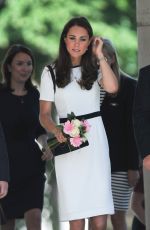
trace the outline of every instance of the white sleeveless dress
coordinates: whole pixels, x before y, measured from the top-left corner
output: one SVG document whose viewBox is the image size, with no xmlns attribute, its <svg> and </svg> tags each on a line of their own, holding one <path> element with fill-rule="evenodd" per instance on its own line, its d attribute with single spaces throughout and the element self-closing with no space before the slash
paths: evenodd
<svg viewBox="0 0 150 230">
<path fill-rule="evenodd" d="M 108 144 L 106 135 L 101 117 L 100 116 L 89 119 L 88 120 L 91 126 L 87 136 L 89 143 L 89 145 L 78 150 L 55 157 L 55 166 L 58 191 L 58 201 L 60 221 L 68 221 L 78 219 L 88 218 L 93 216 L 109 214 L 114 214 L 114 209 L 111 188 L 111 169 L 110 164 Z M 100 88 L 97 81 L 95 81 L 91 90 L 82 90 L 77 82 L 81 75 L 80 67 L 72 68 L 72 80 L 70 84 L 63 88 L 56 87 L 56 91 L 54 94 L 53 83 L 50 74 L 46 66 L 42 73 L 40 91 L 40 100 L 51 101 L 55 101 L 57 111 L 59 118 L 66 118 L 68 113 L 74 112 L 76 116 L 96 112 L 100 110 Z"/>
</svg>

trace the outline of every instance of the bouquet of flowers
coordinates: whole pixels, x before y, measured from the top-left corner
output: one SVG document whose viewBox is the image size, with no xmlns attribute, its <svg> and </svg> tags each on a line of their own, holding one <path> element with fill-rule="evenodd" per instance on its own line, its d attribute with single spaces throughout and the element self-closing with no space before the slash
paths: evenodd
<svg viewBox="0 0 150 230">
<path fill-rule="evenodd" d="M 67 121 L 62 125 L 57 126 L 62 130 L 64 136 L 66 137 L 67 141 L 63 143 L 59 143 L 55 137 L 48 139 L 48 145 L 52 151 L 54 156 L 60 155 L 65 153 L 70 152 L 75 150 L 86 146 L 89 144 L 86 135 L 87 133 L 90 129 L 90 125 L 87 120 L 82 119 L 82 120 L 77 119 L 74 113 L 72 111 L 70 115 L 69 113 L 67 116 Z"/>
</svg>

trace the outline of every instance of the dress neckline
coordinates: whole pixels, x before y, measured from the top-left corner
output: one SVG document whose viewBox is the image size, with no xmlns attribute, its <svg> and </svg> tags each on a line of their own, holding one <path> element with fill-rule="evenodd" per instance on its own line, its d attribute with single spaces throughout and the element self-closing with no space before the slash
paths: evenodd
<svg viewBox="0 0 150 230">
<path fill-rule="evenodd" d="M 11 91 L 10 94 L 13 98 L 15 98 L 19 101 L 20 101 L 21 104 L 24 104 L 25 103 L 25 99 L 28 95 L 28 90 L 27 93 L 23 95 L 19 95 L 13 94 Z"/>
<path fill-rule="evenodd" d="M 72 68 L 82 67 L 79 65 L 74 65 L 76 66 L 72 66 Z"/>
</svg>

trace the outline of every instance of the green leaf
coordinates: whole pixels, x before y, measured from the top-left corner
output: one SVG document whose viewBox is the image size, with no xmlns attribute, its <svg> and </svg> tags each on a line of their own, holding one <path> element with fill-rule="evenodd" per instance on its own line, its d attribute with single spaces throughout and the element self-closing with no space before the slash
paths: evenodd
<svg viewBox="0 0 150 230">
<path fill-rule="evenodd" d="M 67 114 L 68 121 L 69 119 L 70 121 L 76 118 L 75 114 L 74 113 L 74 112 L 69 113 L 71 114 Z"/>
</svg>

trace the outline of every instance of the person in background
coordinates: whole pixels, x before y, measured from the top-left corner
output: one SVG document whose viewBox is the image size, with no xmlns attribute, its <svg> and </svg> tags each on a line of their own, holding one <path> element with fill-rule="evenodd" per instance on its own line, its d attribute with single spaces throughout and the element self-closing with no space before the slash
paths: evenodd
<svg viewBox="0 0 150 230">
<path fill-rule="evenodd" d="M 133 112 L 134 127 L 137 145 L 142 159 L 143 161 L 143 168 L 147 170 L 148 172 L 150 169 L 150 120 L 150 103 L 149 99 L 150 95 L 150 80 L 149 76 L 150 70 L 150 65 L 144 66 L 146 67 L 141 68 L 139 72 L 139 76 L 136 91 L 134 105 L 134 114 Z"/>
<path fill-rule="evenodd" d="M 141 67 L 139 71 L 139 75 L 138 80 L 135 97 L 134 106 L 134 111 L 133 115 L 135 135 L 138 148 L 140 154 L 142 159 L 143 168 L 144 186 L 145 207 L 145 221 L 146 229 L 150 229 L 150 217 L 149 219 L 150 213 L 150 201 L 149 197 L 150 191 L 150 99 L 150 76 L 149 78 L 150 72 L 150 65 L 146 65 L 142 67 Z"/>
<path fill-rule="evenodd" d="M 139 156 L 136 145 L 134 134 L 133 124 L 132 120 L 133 106 L 134 97 L 136 86 L 136 80 L 131 77 L 122 71 L 119 66 L 117 54 L 115 47 L 109 39 L 103 39 L 103 52 L 106 59 L 112 70 L 118 78 L 119 84 L 119 88 L 118 93 L 114 94 L 107 93 L 103 88 L 101 91 L 101 109 L 102 117 L 108 140 L 109 146 L 109 150 L 111 165 L 111 174 L 112 190 L 115 210 L 115 214 L 111 216 L 111 220 L 114 230 L 127 230 L 127 225 L 126 216 L 133 187 L 135 186 L 138 180 L 139 176 Z"/>
<path fill-rule="evenodd" d="M 7 196 L 1 199 L 1 204 L 7 219 L 6 223 L 1 226 L 2 230 L 11 230 L 15 229 L 15 218 L 24 218 L 28 230 L 32 229 L 41 230 L 41 213 L 43 205 L 43 199 L 45 179 L 45 160 L 51 158 L 51 152 L 47 146 L 47 133 L 41 126 L 39 122 L 39 93 L 35 86 L 33 86 L 31 78 L 34 72 L 35 64 L 33 55 L 30 49 L 20 44 L 13 44 L 8 50 L 5 56 L 2 66 L 3 83 L 0 89 L 0 107 L 4 109 L 0 109 L 0 120 L 3 128 L 7 146 L 10 169 L 10 175 L 9 190 Z M 46 151 L 44 155 L 38 145 L 35 139 L 45 148 Z"/>
<path fill-rule="evenodd" d="M 9 164 L 7 151 L 6 142 L 5 144 L 5 139 L 3 131 L 3 130 L 0 122 L 0 199 L 6 196 L 8 191 L 9 174 Z"/>
<path fill-rule="evenodd" d="M 49 71 L 47 67 L 44 68 L 41 79 L 40 96 L 40 121 L 44 128 L 49 132 L 53 133 L 60 143 L 67 141 L 61 130 L 53 120 L 51 116 L 52 108 L 52 104 L 54 101 L 61 124 L 67 121 L 67 114 L 74 113 L 78 119 L 86 119 L 90 126 L 90 130 L 87 134 L 89 145 L 74 151 L 63 154 L 55 157 L 55 168 L 57 181 L 58 195 L 59 217 L 60 221 L 69 221 L 70 226 L 70 230 L 83 230 L 85 227 L 85 218 L 90 218 L 92 226 L 94 230 L 106 230 L 107 215 L 114 212 L 111 188 L 111 180 L 109 154 L 107 139 L 105 131 L 99 111 L 100 96 L 100 89 L 99 84 L 101 83 L 106 91 L 113 93 L 118 90 L 118 83 L 115 75 L 106 61 L 102 50 L 103 42 L 99 37 L 92 40 L 93 36 L 93 31 L 91 25 L 85 17 L 76 17 L 69 20 L 65 25 L 61 34 L 58 59 L 54 62 L 53 69 L 55 74 L 56 90 L 54 93 L 54 85 Z M 101 77 L 99 76 L 96 63 L 92 63 L 92 43 L 96 46 L 94 54 L 102 72 Z"/>
<path fill-rule="evenodd" d="M 132 195 L 131 204 L 131 208 L 134 214 L 132 225 L 132 230 L 144 230 L 146 229 L 145 224 L 145 218 L 144 197 L 144 193 L 143 176 L 143 171 L 141 166 L 140 171 L 140 177 L 135 187 L 134 188 Z"/>
<path fill-rule="evenodd" d="M 8 157 L 6 144 L 4 135 L 2 127 L 0 122 L 0 199 L 6 196 L 8 191 L 9 174 L 9 162 Z M 0 225 L 5 222 L 5 216 L 3 210 L 1 206 L 1 201 L 0 204 Z"/>
</svg>

